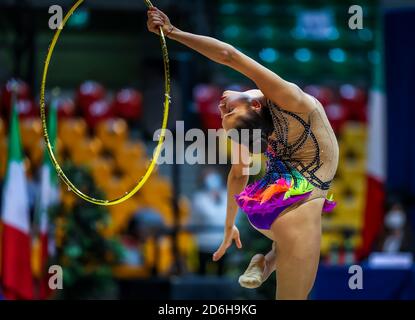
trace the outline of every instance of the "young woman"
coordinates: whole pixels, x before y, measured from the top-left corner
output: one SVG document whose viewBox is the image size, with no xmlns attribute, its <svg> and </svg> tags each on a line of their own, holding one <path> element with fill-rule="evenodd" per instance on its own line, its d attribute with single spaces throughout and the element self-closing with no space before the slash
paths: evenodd
<svg viewBox="0 0 415 320">
<path fill-rule="evenodd" d="M 277 280 L 276 299 L 306 299 L 314 283 L 320 256 L 321 222 L 321 213 L 332 210 L 336 203 L 332 197 L 328 198 L 328 191 L 337 169 L 339 152 L 337 140 L 321 104 L 313 97 L 305 93 L 297 86 L 285 80 L 228 44 L 212 38 L 182 31 L 172 25 L 168 17 L 156 7 L 148 11 L 148 30 L 158 35 L 160 26 L 167 37 L 181 43 L 214 61 L 232 68 L 249 78 L 257 85 L 258 89 L 245 92 L 226 91 L 219 107 L 223 119 L 222 124 L 225 129 L 262 129 L 261 140 L 250 141 L 249 145 L 260 143 L 266 148 L 267 168 L 265 177 L 247 186 L 246 164 L 241 163 L 233 164 L 228 177 L 228 203 L 226 223 L 223 242 L 213 256 L 213 261 L 218 261 L 225 253 L 234 240 L 238 248 L 242 248 L 239 232 L 235 224 L 238 206 L 244 211 L 253 227 L 273 241 L 272 249 L 266 256 L 259 254 L 254 256 L 244 274 L 238 280 L 243 287 L 252 288 L 260 286 L 272 272 L 276 270 Z M 240 151 L 246 149 L 246 145 L 240 144 Z"/>
</svg>

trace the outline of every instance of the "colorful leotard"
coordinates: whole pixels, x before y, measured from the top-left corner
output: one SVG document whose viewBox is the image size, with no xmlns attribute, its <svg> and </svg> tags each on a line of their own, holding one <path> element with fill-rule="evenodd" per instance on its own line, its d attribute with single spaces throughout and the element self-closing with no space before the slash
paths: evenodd
<svg viewBox="0 0 415 320">
<path fill-rule="evenodd" d="M 328 198 L 328 190 L 338 167 L 339 150 L 337 140 L 322 105 L 316 99 L 314 111 L 301 113 L 287 111 L 267 100 L 268 107 L 273 118 L 274 132 L 269 139 L 269 143 L 265 155 L 267 159 L 266 173 L 261 179 L 249 185 L 239 194 L 235 196 L 237 202 L 241 209 L 246 213 L 251 224 L 258 229 L 269 229 L 277 217 L 297 207 L 307 201 L 317 198 L 325 198 L 323 212 L 329 212 L 335 207 L 336 203 L 333 198 L 333 194 Z"/>
</svg>

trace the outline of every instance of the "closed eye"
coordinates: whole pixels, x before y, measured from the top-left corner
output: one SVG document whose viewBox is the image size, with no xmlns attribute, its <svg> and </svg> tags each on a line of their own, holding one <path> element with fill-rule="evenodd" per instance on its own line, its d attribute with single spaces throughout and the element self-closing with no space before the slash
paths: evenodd
<svg viewBox="0 0 415 320">
<path fill-rule="evenodd" d="M 235 114 L 235 112 L 236 111 L 232 110 L 231 111 L 225 114 L 224 117 L 229 117 Z"/>
<path fill-rule="evenodd" d="M 228 114 L 232 113 L 236 113 L 235 112 L 236 107 L 232 106 L 228 108 L 230 109 L 229 110 Z"/>
</svg>

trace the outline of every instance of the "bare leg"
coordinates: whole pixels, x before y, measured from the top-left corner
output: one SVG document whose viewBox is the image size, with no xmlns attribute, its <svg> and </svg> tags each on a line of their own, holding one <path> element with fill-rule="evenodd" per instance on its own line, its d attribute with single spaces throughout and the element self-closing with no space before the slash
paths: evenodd
<svg viewBox="0 0 415 320">
<path fill-rule="evenodd" d="M 320 253 L 321 227 L 321 215 L 324 199 L 319 198 L 308 201 L 279 218 L 274 222 L 271 229 L 275 238 L 278 255 L 276 263 L 277 286 L 276 295 L 277 299 L 301 300 L 306 299 L 314 284 L 318 266 Z"/>
<path fill-rule="evenodd" d="M 256 288 L 260 286 L 264 282 L 267 280 L 271 273 L 275 271 L 276 265 L 276 259 L 275 242 L 272 248 L 265 256 L 261 254 L 257 254 L 253 256 L 249 265 L 244 274 L 239 277 L 239 282 L 242 287 L 249 288 Z"/>
<path fill-rule="evenodd" d="M 265 266 L 264 271 L 262 277 L 264 283 L 269 277 L 276 269 L 276 265 L 277 255 L 275 242 L 273 242 L 272 248 L 267 254 L 265 257 Z"/>
</svg>

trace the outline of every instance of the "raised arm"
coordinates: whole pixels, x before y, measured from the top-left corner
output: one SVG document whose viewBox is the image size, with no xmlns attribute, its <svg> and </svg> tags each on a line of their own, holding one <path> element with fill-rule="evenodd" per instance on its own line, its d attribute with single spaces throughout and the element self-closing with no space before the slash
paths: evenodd
<svg viewBox="0 0 415 320">
<path fill-rule="evenodd" d="M 230 45 L 216 39 L 210 37 L 198 35 L 182 31 L 172 25 L 168 17 L 163 12 L 156 8 L 153 8 L 148 11 L 148 28 L 151 32 L 158 33 L 160 25 L 167 37 L 181 43 L 205 56 L 213 61 L 230 67 L 251 79 L 263 93 L 265 96 L 284 109 L 295 112 L 305 112 L 312 111 L 313 105 L 309 97 L 296 85 L 287 81 Z"/>
</svg>

